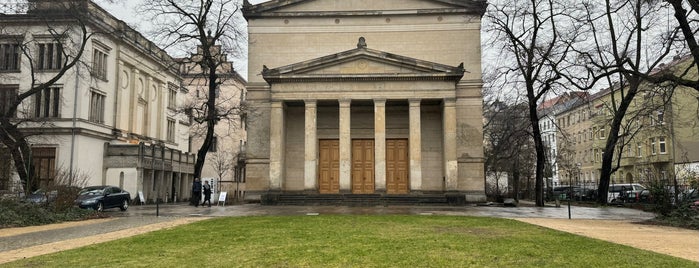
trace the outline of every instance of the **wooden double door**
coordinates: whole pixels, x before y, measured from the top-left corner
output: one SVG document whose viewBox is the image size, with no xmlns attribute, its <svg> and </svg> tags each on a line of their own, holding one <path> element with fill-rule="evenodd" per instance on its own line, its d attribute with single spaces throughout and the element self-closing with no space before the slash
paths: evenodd
<svg viewBox="0 0 699 268">
<path fill-rule="evenodd" d="M 409 176 L 408 140 L 402 139 L 397 140 L 386 140 L 386 189 L 388 194 L 407 194 L 409 186 L 408 180 Z"/>
<path fill-rule="evenodd" d="M 374 140 L 362 140 L 358 139 L 352 141 L 352 149 L 351 190 L 353 194 L 370 194 L 375 192 L 375 159 Z M 387 193 L 392 194 L 399 194 L 408 193 L 408 143 L 406 139 L 386 140 L 386 181 Z M 339 193 L 339 140 L 319 140 L 319 192 L 323 194 L 328 194 Z"/>
</svg>

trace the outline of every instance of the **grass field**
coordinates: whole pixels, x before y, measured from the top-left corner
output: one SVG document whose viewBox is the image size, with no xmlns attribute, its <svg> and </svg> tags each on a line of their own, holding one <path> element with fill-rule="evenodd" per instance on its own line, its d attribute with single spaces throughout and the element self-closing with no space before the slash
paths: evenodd
<svg viewBox="0 0 699 268">
<path fill-rule="evenodd" d="M 616 244 L 586 238 L 505 219 L 439 216 L 415 216 L 290 216 L 218 218 L 142 235 L 6 264 L 11 267 L 389 267 L 697 267 L 698 263 Z"/>
</svg>

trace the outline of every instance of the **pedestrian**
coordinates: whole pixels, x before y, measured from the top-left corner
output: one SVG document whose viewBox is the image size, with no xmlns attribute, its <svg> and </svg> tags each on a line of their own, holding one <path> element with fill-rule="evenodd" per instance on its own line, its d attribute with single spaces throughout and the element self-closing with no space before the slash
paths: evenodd
<svg viewBox="0 0 699 268">
<path fill-rule="evenodd" d="M 211 207 L 211 203 L 210 198 L 211 200 L 211 196 L 212 190 L 211 192 L 211 187 L 208 182 L 209 181 L 204 181 L 203 188 L 204 200 L 201 205 L 204 206 L 205 203 L 208 202 L 208 207 Z"/>
<path fill-rule="evenodd" d="M 198 207 L 199 203 L 201 199 L 201 194 L 202 186 L 199 178 L 195 178 L 195 179 L 192 185 L 192 204 L 196 206 L 194 207 Z"/>
</svg>

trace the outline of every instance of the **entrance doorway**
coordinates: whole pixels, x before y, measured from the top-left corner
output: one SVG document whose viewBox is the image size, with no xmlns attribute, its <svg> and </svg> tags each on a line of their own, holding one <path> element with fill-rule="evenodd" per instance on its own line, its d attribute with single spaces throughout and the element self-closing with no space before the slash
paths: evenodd
<svg viewBox="0 0 699 268">
<path fill-rule="evenodd" d="M 352 140 L 352 194 L 370 194 L 375 192 L 374 187 L 374 140 Z"/>
<path fill-rule="evenodd" d="M 324 194 L 334 194 L 339 193 L 340 188 L 339 183 L 339 140 L 319 140 L 319 161 L 318 165 L 319 171 L 319 193 Z"/>
<path fill-rule="evenodd" d="M 386 140 L 386 190 L 388 194 L 408 194 L 408 177 L 409 172 L 408 165 L 408 140 L 402 139 L 397 139 L 395 140 Z"/>
</svg>

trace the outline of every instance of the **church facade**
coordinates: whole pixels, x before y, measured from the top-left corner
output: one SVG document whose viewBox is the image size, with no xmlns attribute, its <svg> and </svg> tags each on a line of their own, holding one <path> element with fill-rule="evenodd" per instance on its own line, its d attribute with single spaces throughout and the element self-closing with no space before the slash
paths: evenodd
<svg viewBox="0 0 699 268">
<path fill-rule="evenodd" d="M 243 10 L 249 26 L 249 69 L 246 101 L 251 108 L 248 118 L 247 173 L 247 200 L 260 200 L 271 194 L 361 195 L 366 194 L 403 195 L 441 194 L 456 196 L 463 200 L 473 202 L 486 200 L 484 190 L 480 35 L 481 19 L 486 7 L 485 1 L 427 0 L 372 1 L 362 0 L 334 1 L 330 0 L 275 0 L 255 5 L 246 2 Z"/>
</svg>

